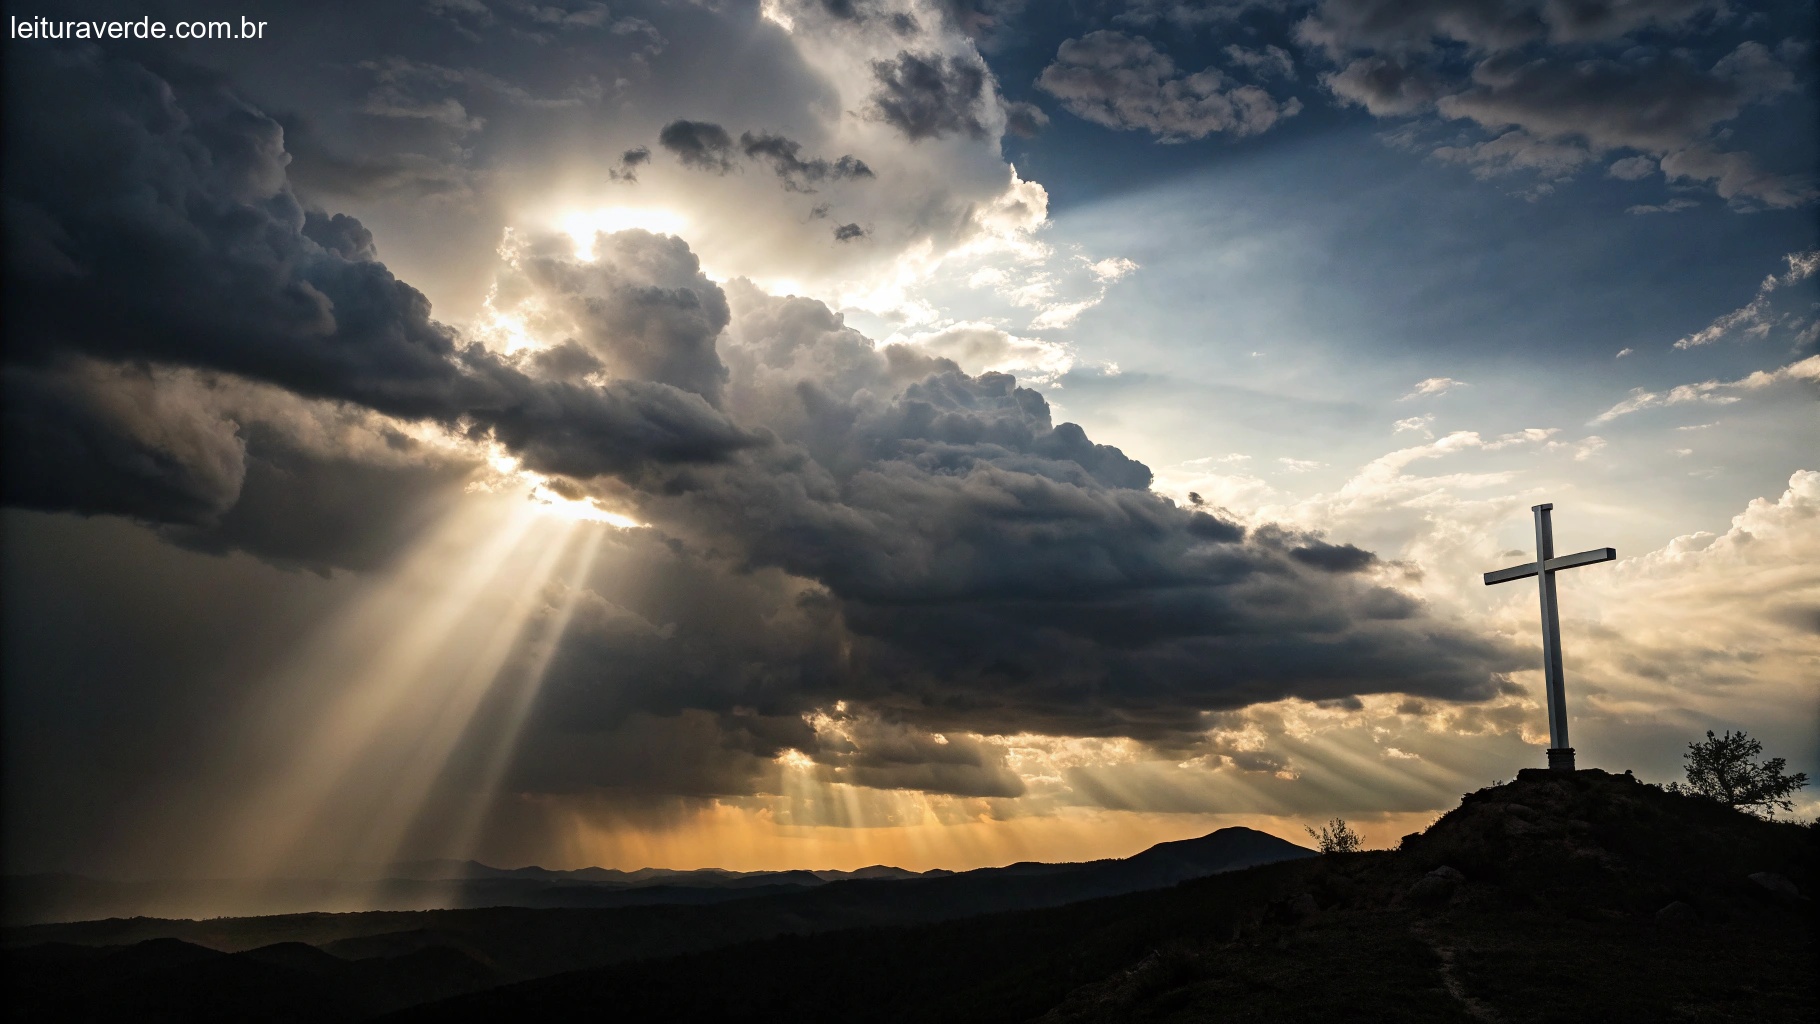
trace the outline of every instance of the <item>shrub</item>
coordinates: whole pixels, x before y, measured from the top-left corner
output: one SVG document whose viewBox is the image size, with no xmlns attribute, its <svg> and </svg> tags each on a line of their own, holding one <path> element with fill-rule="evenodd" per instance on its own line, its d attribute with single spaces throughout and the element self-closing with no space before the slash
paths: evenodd
<svg viewBox="0 0 1820 1024">
<path fill-rule="evenodd" d="M 1357 852 L 1363 848 L 1363 837 L 1351 828 L 1343 818 L 1335 817 L 1325 824 L 1318 831 L 1305 825 L 1305 829 L 1316 842 L 1322 854 Z"/>
<path fill-rule="evenodd" d="M 1807 785 L 1806 773 L 1784 774 L 1785 759 L 1778 757 L 1760 763 L 1755 759 L 1762 754 L 1762 744 L 1741 731 L 1717 737 L 1709 729 L 1704 742 L 1690 743 L 1686 755 L 1686 784 L 1671 783 L 1666 787 L 1669 791 L 1705 797 L 1734 808 L 1769 817 L 1777 810 L 1792 811 L 1791 793 Z"/>
</svg>

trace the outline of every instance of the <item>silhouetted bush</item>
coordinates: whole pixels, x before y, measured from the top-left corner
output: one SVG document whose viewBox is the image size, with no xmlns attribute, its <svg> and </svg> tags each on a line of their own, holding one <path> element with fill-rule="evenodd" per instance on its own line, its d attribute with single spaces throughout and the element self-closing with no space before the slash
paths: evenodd
<svg viewBox="0 0 1820 1024">
<path fill-rule="evenodd" d="M 1690 743 L 1686 755 L 1686 784 L 1671 783 L 1665 788 L 1669 791 L 1706 797 L 1734 808 L 1770 818 L 1777 809 L 1786 812 L 1793 810 L 1789 795 L 1808 784 L 1806 773 L 1784 774 L 1785 759 L 1778 757 L 1760 763 L 1755 759 L 1762 754 L 1762 744 L 1741 731 L 1717 737 L 1708 729 L 1705 742 Z"/>
<path fill-rule="evenodd" d="M 1324 854 L 1357 852 L 1363 848 L 1363 837 L 1350 827 L 1344 819 L 1335 817 L 1318 831 L 1311 827 L 1304 828 L 1318 844 L 1320 852 Z"/>
</svg>

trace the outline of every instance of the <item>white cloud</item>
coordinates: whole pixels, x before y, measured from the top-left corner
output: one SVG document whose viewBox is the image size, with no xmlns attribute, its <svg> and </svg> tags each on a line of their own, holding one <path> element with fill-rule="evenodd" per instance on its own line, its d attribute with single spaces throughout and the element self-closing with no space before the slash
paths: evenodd
<svg viewBox="0 0 1820 1024">
<path fill-rule="evenodd" d="M 1742 400 L 1742 393 L 1761 390 L 1778 385 L 1798 381 L 1813 382 L 1820 381 L 1820 356 L 1811 356 L 1771 371 L 1758 371 L 1735 381 L 1712 380 L 1678 386 L 1666 392 L 1651 392 L 1643 388 L 1633 389 L 1630 397 L 1618 403 L 1590 421 L 1590 425 L 1600 425 L 1637 411 L 1666 406 L 1695 403 L 1722 405 L 1735 403 Z"/>
<path fill-rule="evenodd" d="M 924 331 L 894 335 L 886 341 L 914 345 L 934 354 L 952 359 L 969 373 L 996 371 L 1013 373 L 1027 381 L 1046 382 L 1072 369 L 1075 359 L 1071 348 L 1062 344 L 1012 334 L 991 323 L 963 321 L 938 326 Z"/>
<path fill-rule="evenodd" d="M 1774 293 L 1811 277 L 1820 266 L 1820 249 L 1785 255 L 1787 270 L 1782 275 L 1770 274 L 1764 279 L 1751 302 L 1716 319 L 1705 328 L 1677 341 L 1673 347 L 1684 350 L 1712 343 L 1735 333 L 1750 338 L 1763 338 L 1776 326 L 1785 326 L 1798 334 L 1812 331 L 1815 322 L 1810 312 L 1777 314 L 1774 309 Z"/>
<path fill-rule="evenodd" d="M 1430 428 L 1435 418 L 1434 412 L 1399 420 L 1394 423 L 1394 432 L 1399 433 L 1408 431 L 1421 433 L 1426 437 L 1432 438 L 1433 434 Z"/>
<path fill-rule="evenodd" d="M 1633 156 L 1615 161 L 1609 167 L 1607 172 L 1610 177 L 1630 181 L 1639 180 L 1657 171 L 1657 163 L 1653 158 L 1646 156 Z"/>
<path fill-rule="evenodd" d="M 1695 208 L 1700 205 L 1697 201 L 1678 197 L 1661 204 L 1638 204 L 1626 208 L 1626 213 L 1634 215 L 1643 215 L 1665 213 L 1676 213 Z"/>
<path fill-rule="evenodd" d="M 1421 397 L 1441 395 L 1456 388 L 1468 386 L 1465 382 L 1446 377 L 1430 377 L 1416 383 L 1411 391 L 1399 400 L 1406 401 Z"/>
<path fill-rule="evenodd" d="M 1122 257 L 1112 257 L 1088 264 L 1089 271 L 1100 281 L 1115 281 L 1139 269 L 1139 265 L 1130 259 Z"/>
<path fill-rule="evenodd" d="M 1545 450 L 1569 452 L 1575 461 L 1588 461 L 1608 444 L 1602 437 L 1592 435 L 1575 442 L 1562 442 L 1550 441 L 1545 446 Z"/>
</svg>

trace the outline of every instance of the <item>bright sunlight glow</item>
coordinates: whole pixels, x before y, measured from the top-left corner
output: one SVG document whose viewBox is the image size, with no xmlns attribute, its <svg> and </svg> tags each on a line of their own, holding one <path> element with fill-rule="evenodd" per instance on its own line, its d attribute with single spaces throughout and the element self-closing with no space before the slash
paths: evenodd
<svg viewBox="0 0 1820 1024">
<path fill-rule="evenodd" d="M 630 229 L 639 229 L 661 234 L 680 234 L 688 223 L 687 219 L 674 211 L 656 208 L 616 206 L 583 211 L 574 211 L 561 216 L 560 229 L 575 241 L 577 258 L 587 261 L 595 259 L 594 245 L 597 234 L 615 232 Z"/>
</svg>

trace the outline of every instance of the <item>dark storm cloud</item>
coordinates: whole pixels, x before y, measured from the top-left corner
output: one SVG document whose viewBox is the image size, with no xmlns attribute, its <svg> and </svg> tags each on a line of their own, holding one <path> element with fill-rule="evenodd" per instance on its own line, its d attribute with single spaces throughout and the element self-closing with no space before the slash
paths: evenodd
<svg viewBox="0 0 1820 1024">
<path fill-rule="evenodd" d="M 906 10 L 893 10 L 893 0 L 784 0 L 786 10 L 793 21 L 807 20 L 811 23 L 821 20 L 842 28 L 863 30 L 875 25 L 882 25 L 886 31 L 897 36 L 910 36 L 916 34 L 922 27 L 915 15 Z"/>
<path fill-rule="evenodd" d="M 1007 767 L 1003 750 L 968 736 L 931 733 L 901 724 L 837 712 L 808 748 L 822 768 L 818 776 L 824 780 L 878 789 L 905 789 L 965 796 L 1011 798 L 1025 794 L 1023 779 Z"/>
<path fill-rule="evenodd" d="M 834 240 L 838 242 L 850 242 L 866 237 L 867 233 L 858 223 L 850 223 L 836 226 L 833 230 Z"/>
<path fill-rule="evenodd" d="M 744 132 L 739 141 L 742 152 L 749 158 L 768 163 L 788 191 L 812 193 L 814 184 L 827 180 L 848 180 L 875 177 L 874 172 L 862 161 L 850 155 L 844 155 L 832 162 L 820 157 L 804 160 L 799 155 L 802 145 L 778 134 Z"/>
<path fill-rule="evenodd" d="M 328 252 L 350 262 L 377 261 L 377 251 L 371 232 L 356 219 L 342 214 L 328 214 L 318 211 L 306 211 L 301 234 Z"/>
<path fill-rule="evenodd" d="M 859 714 L 923 732 L 1020 732 L 1162 737 L 1201 730 L 1204 712 L 1289 696 L 1329 699 L 1389 690 L 1468 700 L 1495 694 L 1496 673 L 1516 667 L 1509 650 L 1431 617 L 1417 601 L 1373 582 L 1371 553 L 1273 527 L 1253 531 L 1151 493 L 1148 468 L 1069 423 L 1053 424 L 1045 398 L 1003 374 L 966 375 L 950 362 L 899 345 L 880 350 L 812 300 L 768 297 L 740 285 L 720 351 L 729 374 L 721 405 L 742 425 L 774 434 L 778 443 L 720 466 L 670 472 L 663 483 L 631 497 L 644 517 L 705 555 L 694 573 L 782 574 L 815 585 L 792 602 L 770 597 L 774 660 L 738 653 L 709 610 L 638 610 L 642 620 L 679 622 L 672 635 L 641 640 L 564 645 L 564 720 L 616 721 L 633 712 L 804 714 L 848 700 Z M 879 781 L 836 749 L 797 745 L 824 767 Z M 968 783 L 949 778 L 950 792 L 988 793 L 994 784 L 969 768 Z M 671 668 L 646 678 L 640 645 Z M 902 785 L 937 785 L 929 771 L 905 769 Z"/>
<path fill-rule="evenodd" d="M 326 572 L 335 569 L 378 569 L 403 550 L 454 500 L 480 467 L 474 456 L 437 450 L 382 425 L 361 425 L 385 448 L 377 452 L 350 446 L 343 437 L 334 445 L 313 444 L 283 423 L 242 415 L 237 426 L 245 450 L 244 477 L 231 505 L 204 523 L 170 523 L 160 533 L 181 546 L 216 554 L 242 549 L 276 565 Z M 358 419 L 359 414 L 344 408 L 321 413 L 331 419 Z"/>
<path fill-rule="evenodd" d="M 343 152 L 321 137 L 312 119 L 298 113 L 272 115 L 283 127 L 286 150 L 292 159 L 286 170 L 292 183 L 317 195 L 369 198 L 391 194 L 426 199 L 464 199 L 473 195 L 474 177 L 458 149 L 444 148 L 440 156 L 422 152 L 356 153 Z"/>
<path fill-rule="evenodd" d="M 1312 541 L 1301 546 L 1290 548 L 1290 556 L 1303 563 L 1328 572 L 1357 572 L 1372 567 L 1377 561 L 1375 554 L 1349 544 L 1335 545 L 1320 541 Z"/>
<path fill-rule="evenodd" d="M 1342 68 L 1325 76 L 1325 82 L 1338 98 L 1363 107 L 1374 116 L 1396 116 L 1413 114 L 1427 109 L 1441 93 L 1442 87 L 1433 75 L 1422 70 L 1409 68 L 1395 60 L 1376 55 L 1351 60 Z"/>
<path fill-rule="evenodd" d="M 1422 52 L 1451 42 L 1483 51 L 1509 50 L 1534 42 L 1570 43 L 1612 40 L 1642 28 L 1676 28 L 1704 13 L 1716 12 L 1724 6 L 1717 0 L 1322 0 L 1297 29 L 1302 39 L 1336 54 L 1365 47 L 1395 53 Z"/>
<path fill-rule="evenodd" d="M 839 20 L 858 21 L 867 16 L 861 9 L 864 5 L 856 0 L 817 0 L 821 9 L 831 17 Z"/>
<path fill-rule="evenodd" d="M 649 163 L 651 156 L 650 150 L 643 145 L 622 152 L 618 166 L 609 170 L 609 179 L 618 182 L 633 183 L 637 181 L 637 169 Z"/>
<path fill-rule="evenodd" d="M 1049 117 L 1041 108 L 1031 103 L 1019 101 L 1005 103 L 1007 133 L 1022 138 L 1035 138 L 1049 123 Z"/>
<path fill-rule="evenodd" d="M 988 73 L 984 65 L 967 57 L 901 52 L 893 59 L 872 61 L 871 66 L 876 85 L 867 114 L 891 126 L 913 141 L 963 133 L 975 138 L 985 137 L 986 129 L 984 122 Z"/>
<path fill-rule="evenodd" d="M 1171 59 L 1146 38 L 1103 29 L 1062 43 L 1053 62 L 1043 70 L 1036 85 L 1060 100 L 1069 111 L 1082 118 L 1114 129 L 1150 131 L 1164 141 L 1196 140 L 1216 131 L 1243 135 L 1259 133 L 1300 110 L 1300 101 L 1292 98 L 1280 104 L 1256 85 L 1234 85 L 1215 67 L 1184 75 Z"/>
<path fill-rule="evenodd" d="M 5 366 L 4 477 L 7 504 L 33 509 L 136 516 L 165 522 L 204 523 L 212 521 L 235 504 L 245 476 L 244 450 L 233 424 L 189 403 L 164 401 L 148 374 L 89 365 L 64 368 Z"/>
<path fill-rule="evenodd" d="M 1792 76 L 1759 45 L 1746 43 L 1709 72 L 1675 56 L 1636 61 L 1486 60 L 1475 70 L 1473 86 L 1441 99 L 1439 109 L 1451 116 L 1469 118 L 1489 127 L 1520 126 L 1541 137 L 1582 136 L 1597 147 L 1660 151 L 1678 148 L 1721 122 L 1735 117 L 1746 103 L 1761 96 L 1792 87 Z"/>
<path fill-rule="evenodd" d="M 726 130 L 717 124 L 684 120 L 676 120 L 664 126 L 659 133 L 659 143 L 676 156 L 686 166 L 719 174 L 729 173 L 733 168 L 733 140 Z"/>
<path fill-rule="evenodd" d="M 1709 183 L 1722 195 L 1779 207 L 1798 205 L 1816 194 L 1802 174 L 1768 172 L 1744 149 L 1721 150 L 1727 128 L 1750 104 L 1771 102 L 1796 88 L 1794 73 L 1763 41 L 1746 39 L 1714 52 L 1708 30 L 1724 22 L 1722 5 L 1701 0 L 1639 0 L 1633 4 L 1592 0 L 1504 0 L 1495 4 L 1459 0 L 1325 0 L 1296 27 L 1299 39 L 1332 63 L 1323 80 L 1336 97 L 1379 116 L 1411 116 L 1433 111 L 1449 119 L 1469 121 L 1499 137 L 1465 145 L 1451 144 L 1436 151 L 1443 159 L 1471 164 L 1482 175 L 1525 169 L 1556 178 L 1609 151 L 1636 151 L 1659 159 L 1670 178 Z M 1647 33 L 1663 33 L 1685 45 L 1668 48 Z"/>
<path fill-rule="evenodd" d="M 430 318 L 429 302 L 373 259 L 371 237 L 354 219 L 307 213 L 288 188 L 282 131 L 277 123 L 221 87 L 173 84 L 132 63 L 89 50 L 31 49 L 8 64 L 8 88 L 43 98 L 10 113 L 6 130 L 8 364 L 53 374 L 73 356 L 219 371 L 272 384 L 308 398 L 350 402 L 396 417 L 433 420 L 509 444 L 535 466 L 579 476 L 632 472 L 660 461 L 720 458 L 754 440 L 717 413 L 701 395 L 649 380 L 619 380 L 598 388 L 538 379 L 513 360 L 472 344 Z M 101 419 L 74 413 L 46 430 L 90 437 Z M 69 389 L 35 386 L 30 409 Z M 154 501 L 142 514 L 157 517 L 164 506 Z"/>
<path fill-rule="evenodd" d="M 674 153 L 685 166 L 724 175 L 734 170 L 736 155 L 768 165 L 787 191 L 814 194 L 816 185 L 824 182 L 875 178 L 875 174 L 865 162 L 852 155 L 843 155 L 832 161 L 821 157 L 802 158 L 802 144 L 779 134 L 747 131 L 740 135 L 737 146 L 729 132 L 719 124 L 679 120 L 664 126 L 659 135 L 660 145 Z"/>
<path fill-rule="evenodd" d="M 73 360 L 54 368 L 6 367 L 5 491 L 7 504 L 39 510 L 121 515 L 162 524 L 162 536 L 185 547 L 213 552 L 245 550 L 275 564 L 319 570 L 378 567 L 399 550 L 481 467 L 477 456 L 425 444 L 398 431 L 384 419 L 350 406 L 308 401 L 234 378 Z"/>
</svg>

